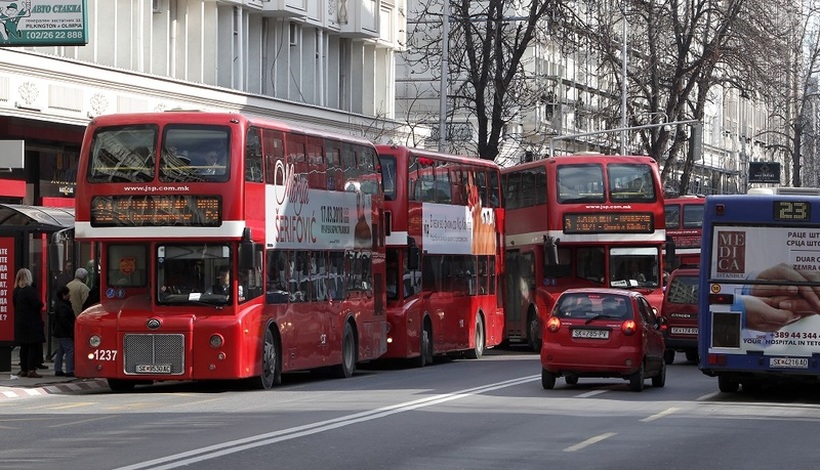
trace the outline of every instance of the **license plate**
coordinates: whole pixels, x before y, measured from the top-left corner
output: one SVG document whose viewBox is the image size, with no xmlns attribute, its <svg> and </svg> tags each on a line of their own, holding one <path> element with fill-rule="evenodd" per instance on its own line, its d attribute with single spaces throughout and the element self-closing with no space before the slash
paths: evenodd
<svg viewBox="0 0 820 470">
<path fill-rule="evenodd" d="M 136 373 L 153 374 L 169 374 L 172 372 L 171 368 L 171 364 L 138 364 L 135 368 Z"/>
<path fill-rule="evenodd" d="M 671 329 L 670 327 L 671 334 L 690 335 L 697 335 L 698 333 L 698 328 L 688 328 L 676 327 L 672 327 Z"/>
<path fill-rule="evenodd" d="M 572 329 L 572 337 L 575 338 L 600 339 L 608 339 L 609 335 L 609 330 L 591 329 Z"/>
<path fill-rule="evenodd" d="M 808 358 L 770 358 L 770 367 L 775 368 L 784 368 L 807 369 L 809 365 Z"/>
</svg>

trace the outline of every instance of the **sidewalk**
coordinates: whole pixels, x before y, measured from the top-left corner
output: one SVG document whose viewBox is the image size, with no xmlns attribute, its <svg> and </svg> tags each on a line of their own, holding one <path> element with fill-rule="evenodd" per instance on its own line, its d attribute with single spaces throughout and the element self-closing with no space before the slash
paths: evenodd
<svg viewBox="0 0 820 470">
<path fill-rule="evenodd" d="M 47 362 L 48 369 L 38 369 L 38 373 L 42 378 L 17 377 L 15 374 L 19 371 L 19 348 L 15 348 L 12 352 L 12 371 L 0 371 L 0 400 L 7 398 L 20 398 L 102 388 L 107 388 L 107 382 L 101 379 L 83 379 L 55 376 L 54 366 L 53 362 Z"/>
</svg>

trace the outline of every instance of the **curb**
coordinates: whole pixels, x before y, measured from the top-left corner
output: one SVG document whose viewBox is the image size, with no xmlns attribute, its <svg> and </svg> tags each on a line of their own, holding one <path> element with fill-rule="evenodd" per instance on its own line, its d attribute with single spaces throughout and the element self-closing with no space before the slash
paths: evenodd
<svg viewBox="0 0 820 470">
<path fill-rule="evenodd" d="M 43 396 L 47 395 L 104 388 L 108 387 L 105 380 L 90 379 L 79 382 L 72 382 L 48 385 L 33 388 L 0 386 L 0 399 L 9 398 L 22 398 L 34 396 Z"/>
</svg>

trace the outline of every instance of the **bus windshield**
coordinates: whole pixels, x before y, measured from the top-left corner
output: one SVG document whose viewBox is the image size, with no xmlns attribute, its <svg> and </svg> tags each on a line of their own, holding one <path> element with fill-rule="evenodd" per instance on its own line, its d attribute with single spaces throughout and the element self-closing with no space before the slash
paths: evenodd
<svg viewBox="0 0 820 470">
<path fill-rule="evenodd" d="M 160 157 L 160 182 L 228 181 L 229 128 L 221 126 L 193 125 L 171 125 L 164 128 L 162 150 Z M 101 128 L 95 133 L 91 147 L 90 164 L 87 181 L 95 183 L 120 182 L 149 182 L 154 180 L 159 130 L 156 125 L 133 125 Z"/>
<path fill-rule="evenodd" d="M 93 183 L 120 182 L 148 182 L 153 180 L 155 175 L 154 159 L 158 130 L 157 125 L 134 125 L 126 126 L 108 127 L 97 131 L 94 135 L 91 145 L 90 154 L 90 161 L 87 180 Z"/>
<path fill-rule="evenodd" d="M 223 244 L 192 244 L 188 245 L 157 245 L 157 282 L 158 302 L 162 304 L 174 304 L 196 302 L 204 303 L 223 304 L 231 302 L 232 284 L 230 277 L 231 257 L 230 246 Z"/>
<path fill-rule="evenodd" d="M 659 263 L 659 257 L 657 249 L 653 248 L 611 248 L 610 256 L 611 287 L 625 288 L 630 287 L 659 287 L 658 269 Z"/>
</svg>

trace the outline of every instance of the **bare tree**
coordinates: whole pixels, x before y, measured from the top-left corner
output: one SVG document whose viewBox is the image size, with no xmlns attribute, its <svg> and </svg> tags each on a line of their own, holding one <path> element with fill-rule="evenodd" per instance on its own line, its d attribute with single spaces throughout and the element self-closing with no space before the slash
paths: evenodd
<svg viewBox="0 0 820 470">
<path fill-rule="evenodd" d="M 817 84 L 820 72 L 820 2 L 813 0 L 805 0 L 798 4 L 787 5 L 781 18 L 782 30 L 786 36 L 786 47 L 777 50 L 777 54 L 767 54 L 772 60 L 769 66 L 770 77 L 778 77 L 762 85 L 759 90 L 771 106 L 769 120 L 772 125 L 765 133 L 769 140 L 769 148 L 773 154 L 781 154 L 789 164 L 785 169 L 787 182 L 796 187 L 804 185 L 803 167 L 815 168 L 817 132 L 817 119 L 816 108 L 818 92 Z M 812 184 L 816 184 L 817 174 L 806 174 L 807 180 Z"/>
<path fill-rule="evenodd" d="M 497 155 L 508 124 L 515 121 L 521 112 L 536 106 L 541 95 L 534 84 L 532 72 L 527 70 L 531 62 L 530 47 L 537 36 L 547 34 L 551 31 L 570 31 L 565 26 L 579 23 L 566 3 L 574 3 L 566 0 L 418 0 L 418 8 L 407 16 L 420 19 L 409 24 L 407 53 L 403 56 L 411 75 L 424 76 L 432 89 L 422 91 L 421 96 L 426 97 L 426 108 L 420 99 L 413 99 L 419 111 L 410 114 L 429 118 L 435 96 L 432 92 L 441 69 L 443 2 L 450 1 L 450 32 L 447 39 L 449 48 L 447 77 L 450 84 L 447 100 L 446 118 L 450 132 L 449 151 L 473 151 L 484 159 L 494 159 Z M 468 132 L 458 132 L 455 124 L 459 124 Z"/>
</svg>

